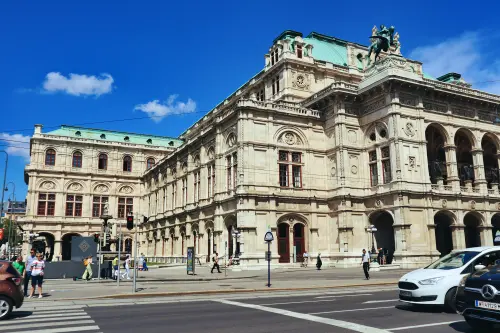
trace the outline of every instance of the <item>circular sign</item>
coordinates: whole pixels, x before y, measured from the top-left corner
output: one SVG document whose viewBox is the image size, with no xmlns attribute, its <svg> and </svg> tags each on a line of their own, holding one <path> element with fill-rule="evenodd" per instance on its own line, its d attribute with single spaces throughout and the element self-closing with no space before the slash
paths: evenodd
<svg viewBox="0 0 500 333">
<path fill-rule="evenodd" d="M 265 235 L 264 239 L 266 242 L 270 242 L 274 240 L 274 237 L 272 232 L 271 231 L 267 231 Z"/>
</svg>

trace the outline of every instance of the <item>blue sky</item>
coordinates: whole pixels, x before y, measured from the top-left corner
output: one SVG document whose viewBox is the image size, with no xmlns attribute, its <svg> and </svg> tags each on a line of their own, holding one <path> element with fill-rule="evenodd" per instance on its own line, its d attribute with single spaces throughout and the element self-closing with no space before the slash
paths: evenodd
<svg viewBox="0 0 500 333">
<path fill-rule="evenodd" d="M 177 136 L 261 69 L 264 64 L 264 57 L 274 38 L 287 29 L 308 33 L 314 31 L 367 45 L 372 25 L 394 25 L 400 34 L 403 55 L 424 62 L 424 70 L 435 76 L 452 71 L 459 72 L 477 88 L 500 94 L 500 56 L 500 38 L 497 14 L 500 6 L 491 2 L 476 1 L 472 7 L 459 6 L 456 1 L 421 1 L 412 3 L 360 1 L 353 2 L 321 1 L 180 1 L 59 1 L 3 1 L 0 5 L 0 68 L 1 72 L 0 89 L 0 149 L 7 149 L 10 155 L 8 180 L 17 183 L 16 197 L 23 200 L 27 191 L 22 176 L 28 150 L 25 142 L 32 133 L 34 123 L 42 123 L 47 129 L 62 124 L 76 124 L 146 116 L 152 114 L 162 116 L 149 119 L 89 125 L 93 127 L 170 136 Z M 0 178 L 3 173 L 4 157 L 0 156 Z"/>
</svg>

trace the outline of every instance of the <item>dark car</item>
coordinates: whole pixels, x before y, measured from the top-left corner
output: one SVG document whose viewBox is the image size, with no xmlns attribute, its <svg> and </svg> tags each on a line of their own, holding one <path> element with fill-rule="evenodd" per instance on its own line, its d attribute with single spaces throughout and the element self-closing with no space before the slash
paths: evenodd
<svg viewBox="0 0 500 333">
<path fill-rule="evenodd" d="M 18 308 L 22 306 L 24 300 L 23 279 L 18 272 L 9 261 L 0 261 L 0 320 L 2 320 L 9 316 L 14 307 Z"/>
<path fill-rule="evenodd" d="M 474 329 L 491 330 L 495 324 L 500 324 L 500 266 L 498 260 L 496 265 L 488 267 L 482 266 L 482 268 L 469 276 L 465 276 L 462 280 L 457 290 L 456 299 L 456 304 L 457 310 L 465 319 L 468 324 Z"/>
</svg>

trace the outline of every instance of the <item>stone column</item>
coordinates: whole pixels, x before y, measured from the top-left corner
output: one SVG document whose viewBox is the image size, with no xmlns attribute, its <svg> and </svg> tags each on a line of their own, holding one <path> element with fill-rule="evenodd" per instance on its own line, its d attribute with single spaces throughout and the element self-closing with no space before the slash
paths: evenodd
<svg viewBox="0 0 500 333">
<path fill-rule="evenodd" d="M 293 250 L 294 244 L 294 240 L 293 225 L 290 225 L 289 230 L 289 243 L 290 259 L 290 263 L 294 263 L 294 248 Z"/>
<path fill-rule="evenodd" d="M 439 255 L 439 251 L 437 251 L 436 243 L 436 239 L 435 232 L 436 224 L 428 224 L 429 238 L 429 250 L 432 254 L 437 255 Z"/>
<path fill-rule="evenodd" d="M 494 194 L 498 194 L 499 192 L 499 183 L 491 183 L 491 189 L 493 190 Z"/>
<path fill-rule="evenodd" d="M 456 146 L 452 145 L 448 145 L 444 147 L 446 152 L 446 157 L 447 175 L 448 175 L 447 179 L 448 185 L 452 186 L 453 190 L 459 191 L 460 187 L 460 180 L 458 174 L 456 155 Z"/>
<path fill-rule="evenodd" d="M 452 230 L 453 249 L 462 249 L 466 247 L 465 244 L 465 238 L 464 227 L 466 227 L 462 224 L 458 225 L 452 225 L 450 226 Z"/>
<path fill-rule="evenodd" d="M 483 154 L 483 150 L 481 149 L 473 149 L 471 152 L 473 156 L 473 161 L 475 180 L 475 188 L 479 188 L 481 193 L 486 194 L 487 192 L 487 182 L 485 176 L 484 163 Z"/>
<path fill-rule="evenodd" d="M 493 227 L 489 225 L 485 226 L 479 226 L 480 234 L 481 246 L 493 246 L 493 235 L 492 231 Z"/>
<path fill-rule="evenodd" d="M 61 253 L 62 255 L 62 241 L 60 240 L 55 240 L 54 243 L 54 252 L 52 256 L 52 260 L 55 261 L 56 261 L 58 257 L 60 261 L 61 259 L 62 261 Z"/>
</svg>

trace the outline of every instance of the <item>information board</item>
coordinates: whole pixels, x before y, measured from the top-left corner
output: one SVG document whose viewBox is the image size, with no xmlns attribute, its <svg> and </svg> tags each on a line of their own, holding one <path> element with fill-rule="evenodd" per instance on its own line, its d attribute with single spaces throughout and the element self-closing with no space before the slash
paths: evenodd
<svg viewBox="0 0 500 333">
<path fill-rule="evenodd" d="M 187 250 L 187 274 L 191 274 L 194 275 L 195 273 L 195 258 L 194 247 L 188 247 Z"/>
</svg>

